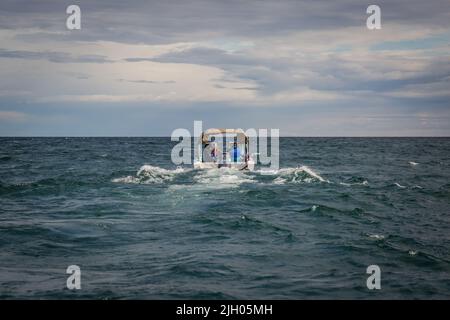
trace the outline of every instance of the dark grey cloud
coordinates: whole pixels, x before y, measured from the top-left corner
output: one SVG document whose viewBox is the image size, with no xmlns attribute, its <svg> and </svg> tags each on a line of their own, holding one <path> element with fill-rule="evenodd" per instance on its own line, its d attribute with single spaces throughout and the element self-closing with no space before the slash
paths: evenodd
<svg viewBox="0 0 450 320">
<path fill-rule="evenodd" d="M 38 52 L 31 51 L 17 50 L 9 50 L 0 48 L 0 58 L 12 58 L 16 59 L 37 60 L 45 60 L 56 63 L 106 63 L 113 62 L 112 60 L 108 60 L 105 56 L 97 55 L 80 55 L 76 56 L 63 52 L 42 51 Z"/>
<path fill-rule="evenodd" d="M 446 57 L 420 57 L 421 62 L 426 64 L 420 72 L 403 72 L 401 68 L 396 71 L 395 66 L 383 67 L 383 61 L 390 60 L 380 55 L 379 65 L 371 65 L 378 62 L 373 57 L 368 66 L 361 62 L 352 62 L 338 54 L 330 54 L 326 60 L 321 59 L 317 60 L 314 56 L 297 62 L 287 58 L 270 59 L 247 56 L 243 52 L 231 53 L 222 49 L 197 47 L 181 51 L 167 53 L 154 58 L 131 58 L 127 61 L 152 61 L 164 63 L 188 63 L 218 67 L 224 70 L 230 78 L 253 82 L 255 86 L 242 89 L 257 90 L 262 95 L 269 95 L 288 90 L 293 90 L 300 87 L 307 87 L 313 90 L 340 92 L 373 92 L 379 94 L 388 93 L 405 88 L 411 85 L 433 85 L 450 87 L 450 59 Z M 380 79 L 373 79 L 365 74 L 361 74 L 360 67 L 366 68 L 368 72 L 381 73 Z M 402 76 L 397 79 L 382 76 L 383 68 L 388 72 L 401 72 Z M 311 75 L 300 79 L 296 76 L 305 70 Z M 233 88 L 233 86 L 225 86 L 219 83 L 216 88 Z M 218 79 L 219 82 L 231 80 Z M 439 99 L 440 92 L 435 98 Z"/>
<path fill-rule="evenodd" d="M 273 93 L 294 87 L 297 83 L 291 78 L 289 69 L 292 68 L 292 61 L 287 59 L 273 59 L 259 58 L 245 54 L 244 52 L 230 52 L 216 48 L 199 47 L 195 47 L 186 50 L 175 52 L 170 52 L 154 58 L 131 58 L 125 59 L 130 62 L 149 61 L 164 63 L 181 63 L 194 64 L 218 67 L 227 72 L 224 79 L 218 79 L 218 81 L 235 81 L 239 79 L 242 81 L 250 81 L 258 85 L 252 87 L 245 87 L 244 90 L 259 90 L 261 94 L 269 94 Z M 235 79 L 231 80 L 226 78 L 228 76 Z"/>
<path fill-rule="evenodd" d="M 402 72 L 402 76 L 396 79 L 392 79 L 387 75 L 374 80 L 360 73 L 359 69 L 355 68 L 356 64 L 352 64 L 337 55 L 332 55 L 329 60 L 334 63 L 321 63 L 314 62 L 309 65 L 310 70 L 324 77 L 317 79 L 311 78 L 308 82 L 311 88 L 319 90 L 354 91 L 370 91 L 382 93 L 401 89 L 410 85 L 424 85 L 440 83 L 445 83 L 450 89 L 450 82 L 449 78 L 450 72 L 450 59 L 445 57 L 420 57 L 420 61 L 426 65 L 419 71 L 413 72 Z M 386 60 L 380 60 L 381 66 L 365 66 L 371 67 L 374 72 L 382 73 L 383 67 L 386 73 L 398 71 L 393 67 L 385 67 L 381 64 Z M 327 75 L 333 75 L 333 79 L 328 81 L 324 80 Z M 378 61 L 374 60 L 375 64 Z M 381 68 L 378 71 L 377 67 Z"/>
<path fill-rule="evenodd" d="M 154 58 L 136 57 L 124 59 L 127 61 L 132 62 L 150 61 L 159 62 L 182 63 L 221 66 L 240 65 L 251 66 L 258 62 L 255 59 L 239 53 L 231 53 L 217 48 L 195 47 L 190 49 L 177 52 L 171 52 Z"/>
<path fill-rule="evenodd" d="M 372 58 L 368 60 L 367 64 L 346 60 L 337 54 L 329 56 L 326 60 L 310 58 L 305 61 L 294 61 L 284 58 L 272 59 L 254 58 L 250 59 L 241 53 L 233 54 L 220 49 L 194 48 L 180 52 L 164 54 L 152 60 L 164 63 L 190 63 L 218 67 L 225 71 L 225 77 L 217 80 L 216 88 L 257 91 L 260 96 L 267 96 L 291 90 L 302 90 L 302 88 L 308 88 L 322 93 L 331 92 L 343 94 L 351 97 L 359 93 L 367 97 L 377 97 L 386 96 L 395 92 L 407 90 L 411 86 L 425 87 L 429 89 L 423 97 L 417 96 L 391 98 L 391 106 L 397 106 L 396 100 L 419 100 L 423 103 L 437 103 L 448 105 L 449 90 L 442 90 L 442 88 L 450 89 L 450 59 L 446 57 L 419 57 L 420 61 L 426 65 L 418 71 L 406 72 L 393 66 L 383 67 L 383 58 L 379 62 L 381 66 L 371 64 L 378 61 Z M 360 66 L 367 68 L 367 72 L 379 73 L 375 80 L 366 73 L 360 73 Z M 396 79 L 382 74 L 397 71 L 402 74 Z M 304 71 L 309 72 L 307 77 L 297 78 Z M 242 86 L 242 82 L 251 82 L 253 86 Z"/>
<path fill-rule="evenodd" d="M 68 3 L 47 0 L 39 1 L 17 0 L 3 0 L 0 4 L 0 27 L 5 29 L 24 28 L 42 28 L 44 32 L 34 35 L 24 34 L 19 37 L 33 41 L 49 37 L 63 41 L 90 40 L 109 40 L 130 43 L 144 42 L 150 44 L 202 39 L 218 37 L 248 37 L 255 38 L 286 34 L 293 31 L 326 30 L 354 26 L 364 26 L 366 15 L 365 10 L 370 3 L 357 0 L 342 0 L 336 1 L 318 0 L 312 1 L 302 0 L 248 0 L 244 1 L 234 0 L 188 0 L 151 1 L 139 0 L 124 1 L 116 0 L 80 0 L 76 2 L 82 8 L 82 30 L 68 33 L 52 34 L 44 31 L 65 31 L 66 7 Z M 382 16 L 385 22 L 417 26 L 446 27 L 450 25 L 449 13 L 450 7 L 447 0 L 380 0 L 375 2 L 382 7 Z"/>
</svg>

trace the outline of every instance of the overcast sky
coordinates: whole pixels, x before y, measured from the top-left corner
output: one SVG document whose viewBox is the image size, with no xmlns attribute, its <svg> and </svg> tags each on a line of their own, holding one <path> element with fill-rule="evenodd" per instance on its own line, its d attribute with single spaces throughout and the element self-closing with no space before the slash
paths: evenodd
<svg viewBox="0 0 450 320">
<path fill-rule="evenodd" d="M 176 128 L 192 129 L 194 120 L 204 120 L 204 127 L 253 128 L 279 128 L 282 136 L 450 136 L 450 0 L 400 0 L 378 1 L 344 0 L 334 1 L 178 0 L 158 1 L 130 0 L 36 1 L 0 0 L 0 136 L 168 136 Z M 371 4 L 380 5 L 382 14 L 382 30 L 366 29 L 366 9 Z M 66 7 L 75 3 L 81 7 L 81 30 L 66 30 Z"/>
</svg>

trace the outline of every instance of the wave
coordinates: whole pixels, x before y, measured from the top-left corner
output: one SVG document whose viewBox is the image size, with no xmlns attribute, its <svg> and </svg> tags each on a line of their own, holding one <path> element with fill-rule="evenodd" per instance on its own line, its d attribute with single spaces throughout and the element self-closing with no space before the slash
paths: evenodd
<svg viewBox="0 0 450 320">
<path fill-rule="evenodd" d="M 275 175 L 279 176 L 272 181 L 274 184 L 297 183 L 303 183 L 322 182 L 331 183 L 322 177 L 317 173 L 307 166 L 301 166 L 294 168 L 282 168 L 278 170 L 269 171 L 267 170 L 260 170 L 259 173 L 266 175 Z"/>
<path fill-rule="evenodd" d="M 369 184 L 367 180 L 365 180 L 361 182 L 348 183 L 346 182 L 341 182 L 339 183 L 340 185 L 349 186 L 359 185 L 366 186 Z"/>
<path fill-rule="evenodd" d="M 112 182 L 117 183 L 123 183 L 146 184 L 160 184 L 171 181 L 174 179 L 177 174 L 186 172 L 188 170 L 180 167 L 172 170 L 150 165 L 143 165 L 137 172 L 136 176 L 129 176 L 118 178 L 113 179 Z"/>
<path fill-rule="evenodd" d="M 179 167 L 175 169 L 165 169 L 157 166 L 149 165 L 143 165 L 137 172 L 135 176 L 128 176 L 111 179 L 115 183 L 140 184 L 162 184 L 172 182 L 179 174 L 188 173 L 193 173 L 192 179 L 194 183 L 214 188 L 219 187 L 223 187 L 238 186 L 244 183 L 258 183 L 257 175 L 253 172 L 245 171 L 240 171 L 236 169 L 228 168 L 195 170 L 197 169 Z M 322 177 L 310 168 L 306 166 L 301 166 L 294 168 L 282 168 L 278 170 L 269 171 L 265 170 L 255 171 L 263 176 L 276 176 L 269 183 L 276 184 L 295 183 L 330 182 Z"/>
<path fill-rule="evenodd" d="M 395 181 L 394 185 L 401 189 L 403 189 L 407 188 L 407 187 L 400 184 L 396 182 Z"/>
<path fill-rule="evenodd" d="M 368 237 L 372 239 L 379 240 L 384 240 L 385 238 L 385 236 L 380 234 L 368 234 Z"/>
<path fill-rule="evenodd" d="M 420 185 L 416 184 L 417 185 L 403 185 L 397 182 L 394 181 L 389 184 L 385 185 L 384 188 L 392 188 L 394 187 L 400 189 L 417 190 L 422 190 L 425 188 Z"/>
<path fill-rule="evenodd" d="M 294 210 L 302 214 L 309 215 L 318 219 L 324 219 L 334 221 L 341 223 L 347 223 L 350 221 L 358 220 L 362 219 L 367 220 L 364 216 L 365 212 L 362 208 L 354 207 L 336 206 L 332 204 L 324 205 L 326 204 L 313 204 L 308 207 L 304 207 L 301 209 Z"/>
<path fill-rule="evenodd" d="M 340 182 L 339 184 L 341 185 L 348 186 L 361 185 L 366 186 L 368 185 L 368 181 L 366 180 L 360 183 L 350 183 Z"/>
<path fill-rule="evenodd" d="M 89 181 L 81 180 L 73 180 L 68 177 L 64 175 L 58 176 L 32 181 L 27 181 L 8 184 L 0 181 L 0 194 L 26 193 L 30 194 L 31 193 L 44 194 L 49 193 L 58 194 L 63 192 L 69 188 L 83 186 L 89 184 Z"/>
</svg>

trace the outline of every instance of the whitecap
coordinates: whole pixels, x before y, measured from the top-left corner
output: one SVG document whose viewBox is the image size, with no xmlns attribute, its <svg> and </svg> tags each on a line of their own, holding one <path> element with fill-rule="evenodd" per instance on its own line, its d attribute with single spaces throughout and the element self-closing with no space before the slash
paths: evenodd
<svg viewBox="0 0 450 320">
<path fill-rule="evenodd" d="M 383 240 L 385 238 L 384 235 L 376 234 L 369 234 L 369 238 L 377 240 Z"/>
<path fill-rule="evenodd" d="M 283 178 L 279 177 L 277 177 L 277 178 L 273 180 L 274 185 L 275 184 L 280 184 L 278 185 L 284 184 L 288 181 L 287 180 Z"/>
<path fill-rule="evenodd" d="M 402 189 L 406 188 L 406 186 L 403 186 L 396 182 L 393 184 Z"/>
<path fill-rule="evenodd" d="M 413 166 L 417 166 L 419 163 L 411 161 L 408 163 Z"/>
<path fill-rule="evenodd" d="M 139 181 L 140 180 L 135 177 L 131 176 L 128 176 L 124 177 L 112 179 L 112 182 L 117 183 L 138 183 Z"/>
<path fill-rule="evenodd" d="M 296 168 L 282 168 L 278 170 L 277 174 L 282 178 L 287 181 L 294 183 L 304 182 L 309 183 L 318 181 L 319 182 L 325 182 L 329 183 L 329 181 L 320 176 L 320 175 L 307 166 L 301 166 Z"/>
<path fill-rule="evenodd" d="M 360 185 L 367 186 L 369 184 L 367 180 L 362 181 L 364 182 L 348 183 L 342 182 L 338 183 L 345 186 L 349 186 Z"/>
<path fill-rule="evenodd" d="M 271 169 L 259 169 L 261 170 L 256 170 L 253 172 L 261 174 L 262 175 L 277 175 L 279 172 L 279 170 Z"/>
<path fill-rule="evenodd" d="M 186 169 L 179 167 L 173 170 L 161 168 L 156 166 L 148 165 L 143 165 L 137 172 L 136 176 L 129 176 L 113 179 L 112 182 L 121 183 L 127 183 L 150 184 L 160 184 L 169 181 L 173 180 L 177 174 L 182 173 L 186 171 Z"/>
<path fill-rule="evenodd" d="M 169 170 L 171 169 L 166 169 L 155 166 L 149 165 L 144 165 L 138 170 L 137 174 L 138 176 L 143 175 L 155 174 L 164 175 L 171 175 L 175 173 L 180 173 L 185 171 L 185 169 L 181 167 L 177 167 L 176 169 Z"/>
</svg>

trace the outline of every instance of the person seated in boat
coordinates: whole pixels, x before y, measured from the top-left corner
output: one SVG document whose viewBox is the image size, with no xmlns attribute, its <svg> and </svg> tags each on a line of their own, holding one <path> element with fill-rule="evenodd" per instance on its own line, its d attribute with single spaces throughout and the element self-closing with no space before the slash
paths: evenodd
<svg viewBox="0 0 450 320">
<path fill-rule="evenodd" d="M 218 146 L 216 142 L 215 141 L 215 137 L 211 137 L 211 141 L 210 139 L 204 146 L 203 155 L 204 162 L 217 162 L 219 157 L 218 158 L 219 153 Z"/>
<path fill-rule="evenodd" d="M 218 158 L 218 155 L 219 151 L 217 145 L 217 143 L 213 140 L 210 147 L 211 152 L 210 153 L 211 158 L 213 162 L 217 162 Z"/>
<path fill-rule="evenodd" d="M 237 162 L 239 161 L 241 156 L 241 152 L 236 142 L 233 143 L 233 148 L 230 152 L 230 155 L 232 162 Z"/>
</svg>

